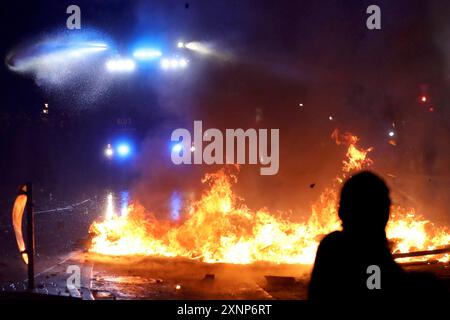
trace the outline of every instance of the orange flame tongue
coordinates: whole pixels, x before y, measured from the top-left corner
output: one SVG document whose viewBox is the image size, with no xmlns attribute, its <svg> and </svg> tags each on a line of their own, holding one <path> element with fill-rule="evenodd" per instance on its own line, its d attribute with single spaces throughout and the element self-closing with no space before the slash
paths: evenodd
<svg viewBox="0 0 450 320">
<path fill-rule="evenodd" d="M 183 224 L 177 225 L 158 220 L 138 203 L 131 204 L 127 215 L 120 216 L 111 213 L 112 206 L 108 204 L 107 217 L 104 221 L 92 223 L 91 230 L 95 235 L 90 251 L 107 255 L 149 255 L 198 259 L 208 263 L 221 262 L 246 264 L 261 261 L 277 263 L 296 263 L 313 264 L 320 237 L 341 227 L 336 212 L 337 192 L 339 185 L 349 172 L 361 169 L 373 163 L 367 156 L 372 149 L 361 149 L 356 146 L 358 138 L 348 133 L 341 135 L 336 130 L 332 135 L 338 144 L 344 144 L 348 147 L 341 174 L 331 188 L 325 189 L 317 202 L 312 208 L 312 214 L 306 222 L 296 223 L 271 213 L 264 209 L 253 211 L 246 206 L 244 202 L 233 193 L 232 184 L 237 182 L 236 174 L 239 169 L 223 168 L 215 173 L 207 174 L 202 182 L 209 186 L 200 199 L 189 206 L 189 213 Z M 436 227 L 411 211 L 395 207 L 387 231 L 388 237 L 394 239 L 394 252 L 407 252 L 412 249 L 430 249 L 450 243 L 450 235 L 446 229 Z"/>
<path fill-rule="evenodd" d="M 207 262 L 250 263 L 257 261 L 268 261 L 281 263 L 309 263 L 313 261 L 317 245 L 318 228 L 313 229 L 307 224 L 294 223 L 272 215 L 264 210 L 252 211 L 233 194 L 231 188 L 232 184 L 235 180 L 234 175 L 226 173 L 226 169 L 221 169 L 217 173 L 207 174 L 203 182 L 210 186 L 199 201 L 192 204 L 189 215 L 182 225 L 176 226 L 171 226 L 166 223 L 161 222 L 146 214 L 144 208 L 138 204 L 131 205 L 129 216 L 114 216 L 110 219 L 99 223 L 94 223 L 91 227 L 91 231 L 96 235 L 92 243 L 91 251 L 111 255 L 129 255 L 138 254 L 145 255 L 178 256 L 190 258 L 197 258 Z"/>
</svg>

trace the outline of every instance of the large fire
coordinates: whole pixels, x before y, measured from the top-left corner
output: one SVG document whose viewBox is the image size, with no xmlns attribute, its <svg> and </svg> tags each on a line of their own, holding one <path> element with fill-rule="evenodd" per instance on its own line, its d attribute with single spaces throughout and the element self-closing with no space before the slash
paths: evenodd
<svg viewBox="0 0 450 320">
<path fill-rule="evenodd" d="M 208 186 L 200 199 L 189 204 L 187 218 L 180 224 L 158 220 L 142 206 L 136 202 L 130 205 L 127 211 L 118 216 L 114 211 L 110 197 L 105 220 L 92 224 L 91 231 L 94 235 L 90 251 L 106 255 L 143 255 L 150 256 L 183 257 L 200 260 L 209 263 L 223 262 L 245 264 L 261 261 L 277 263 L 289 263 L 310 264 L 314 262 L 315 255 L 320 239 L 329 232 L 340 229 L 336 208 L 340 184 L 351 172 L 365 168 L 373 164 L 367 155 L 373 148 L 363 149 L 357 147 L 358 138 L 348 133 L 341 135 L 336 130 L 332 135 L 338 144 L 347 146 L 346 158 L 343 162 L 342 172 L 333 182 L 330 188 L 325 189 L 318 200 L 312 207 L 309 219 L 300 223 L 269 212 L 265 208 L 254 212 L 246 206 L 242 198 L 235 195 L 232 190 L 232 185 L 237 182 L 238 167 L 223 168 L 216 173 L 206 174 L 202 182 Z M 387 234 L 393 245 L 392 249 L 393 253 L 420 250 L 431 250 L 450 244 L 450 233 L 447 228 L 437 227 L 412 210 L 394 206 L 387 229 Z M 449 261 L 449 254 L 439 256 L 440 261 Z"/>
</svg>

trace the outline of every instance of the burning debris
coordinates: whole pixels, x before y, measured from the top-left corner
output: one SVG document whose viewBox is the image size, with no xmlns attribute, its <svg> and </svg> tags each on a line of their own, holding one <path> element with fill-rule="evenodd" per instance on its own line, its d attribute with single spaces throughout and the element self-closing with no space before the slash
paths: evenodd
<svg viewBox="0 0 450 320">
<path fill-rule="evenodd" d="M 215 173 L 206 174 L 202 182 L 210 188 L 205 190 L 200 200 L 193 202 L 189 207 L 189 214 L 183 223 L 176 225 L 170 222 L 158 220 L 137 202 L 130 205 L 127 215 L 119 216 L 108 211 L 105 220 L 91 224 L 91 231 L 94 235 L 90 251 L 105 255 L 137 255 L 191 258 L 210 263 L 219 263 L 249 264 L 256 262 L 262 262 L 297 264 L 313 264 L 320 238 L 329 232 L 340 229 L 340 222 L 337 215 L 336 208 L 340 186 L 350 173 L 370 166 L 374 162 L 367 156 L 373 148 L 363 149 L 357 146 L 359 138 L 349 133 L 341 134 L 337 130 L 331 135 L 337 144 L 347 146 L 347 151 L 341 172 L 333 182 L 331 187 L 325 189 L 311 209 L 311 214 L 308 220 L 298 223 L 271 213 L 264 208 L 253 212 L 232 190 L 232 185 L 237 182 L 237 167 L 225 167 Z M 437 227 L 411 209 L 393 206 L 390 221 L 387 228 L 387 236 L 392 242 L 392 253 L 402 253 L 418 250 L 431 250 L 446 246 L 450 241 L 450 232 L 445 228 Z M 441 254 L 438 258 L 443 262 L 449 261 L 449 254 Z"/>
</svg>

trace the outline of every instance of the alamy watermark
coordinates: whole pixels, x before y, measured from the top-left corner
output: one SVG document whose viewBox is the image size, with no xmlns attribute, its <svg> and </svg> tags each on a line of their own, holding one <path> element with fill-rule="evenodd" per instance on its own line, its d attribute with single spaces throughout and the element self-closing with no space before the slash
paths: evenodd
<svg viewBox="0 0 450 320">
<path fill-rule="evenodd" d="M 69 265 L 67 268 L 66 273 L 70 275 L 69 276 L 66 280 L 66 286 L 69 291 L 74 290 L 79 290 L 81 287 L 81 268 L 77 265 Z"/>
<path fill-rule="evenodd" d="M 366 27 L 370 30 L 380 30 L 381 28 L 381 10 L 379 6 L 377 5 L 371 5 L 367 7 L 366 12 L 366 13 L 371 15 L 366 19 Z"/>
<path fill-rule="evenodd" d="M 171 155 L 172 162 L 177 165 L 184 164 L 254 164 L 259 164 L 264 166 L 260 168 L 260 175 L 274 175 L 278 173 L 279 167 L 279 129 L 257 129 L 251 128 L 244 131 L 244 129 L 226 129 L 224 134 L 218 128 L 210 128 L 203 132 L 203 126 L 202 121 L 194 121 L 194 133 L 192 138 L 190 131 L 183 128 L 179 128 L 173 131 L 171 137 L 171 141 L 178 142 L 179 148 L 173 148 Z M 204 142 L 208 142 L 207 146 L 203 146 Z M 269 142 L 269 130 L 270 132 L 270 145 Z"/>
<path fill-rule="evenodd" d="M 373 4 L 368 6 L 366 10 L 366 14 L 370 14 L 369 15 L 366 20 L 366 25 L 367 29 L 372 30 L 381 30 L 381 8 L 377 5 Z M 66 19 L 66 27 L 70 30 L 81 29 L 81 10 L 79 6 L 72 4 L 67 7 L 66 13 L 71 15 Z"/>
<path fill-rule="evenodd" d="M 367 288 L 370 290 L 375 290 L 373 289 L 380 290 L 381 288 L 381 270 L 379 266 L 377 265 L 371 265 L 367 267 L 366 273 L 370 275 L 367 279 L 366 284 Z"/>
<path fill-rule="evenodd" d="M 67 7 L 66 12 L 66 13 L 71 15 L 66 19 L 66 27 L 70 30 L 77 29 L 81 29 L 81 10 L 79 6 L 77 5 L 71 5 Z"/>
</svg>

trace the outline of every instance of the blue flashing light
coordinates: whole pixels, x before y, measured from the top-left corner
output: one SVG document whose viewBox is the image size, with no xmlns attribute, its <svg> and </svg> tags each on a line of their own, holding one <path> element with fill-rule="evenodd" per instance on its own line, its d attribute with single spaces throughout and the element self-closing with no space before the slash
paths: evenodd
<svg viewBox="0 0 450 320">
<path fill-rule="evenodd" d="M 183 145 L 182 143 L 178 143 L 176 144 L 172 147 L 172 151 L 176 153 L 180 153 L 183 149 Z"/>
<path fill-rule="evenodd" d="M 117 151 L 118 155 L 122 157 L 126 157 L 130 154 L 131 150 L 130 146 L 128 144 L 124 143 L 123 143 L 119 145 L 118 144 Z"/>
<path fill-rule="evenodd" d="M 135 50 L 133 53 L 134 58 L 135 58 L 139 60 L 149 60 L 160 57 L 162 56 L 162 52 L 158 50 L 149 48 L 142 48 Z"/>
</svg>

